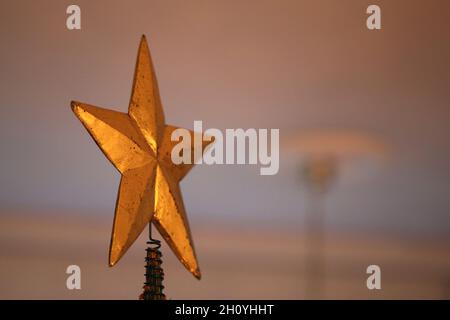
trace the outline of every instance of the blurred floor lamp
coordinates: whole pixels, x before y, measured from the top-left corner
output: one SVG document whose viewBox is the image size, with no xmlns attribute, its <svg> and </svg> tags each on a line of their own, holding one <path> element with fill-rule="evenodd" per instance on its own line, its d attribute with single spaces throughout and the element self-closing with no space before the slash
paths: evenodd
<svg viewBox="0 0 450 320">
<path fill-rule="evenodd" d="M 325 263 L 324 250 L 325 240 L 324 227 L 325 215 L 324 200 L 338 176 L 341 177 L 345 174 L 357 175 L 361 173 L 361 168 L 372 170 L 379 161 L 385 158 L 387 148 L 379 140 L 363 132 L 347 130 L 312 130 L 292 133 L 286 141 L 286 151 L 294 155 L 296 163 L 300 166 L 300 179 L 307 186 L 308 196 L 307 210 L 305 216 L 305 229 L 306 233 L 305 242 L 306 251 L 305 260 L 305 287 L 306 297 L 312 299 L 325 298 Z"/>
</svg>

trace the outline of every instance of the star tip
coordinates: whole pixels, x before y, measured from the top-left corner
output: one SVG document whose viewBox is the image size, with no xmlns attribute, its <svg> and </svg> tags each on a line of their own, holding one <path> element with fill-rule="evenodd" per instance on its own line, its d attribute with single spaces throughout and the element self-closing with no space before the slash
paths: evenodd
<svg viewBox="0 0 450 320">
<path fill-rule="evenodd" d="M 71 101 L 71 103 L 70 103 L 72 111 L 77 114 L 79 112 L 80 108 L 80 103 L 76 101 Z"/>
<path fill-rule="evenodd" d="M 193 274 L 198 280 L 201 280 L 201 273 L 199 269 L 198 269 L 194 271 Z"/>
<path fill-rule="evenodd" d="M 147 38 L 144 33 L 143 35 L 142 33 L 141 38 L 141 44 L 143 44 L 147 43 Z"/>
<path fill-rule="evenodd" d="M 117 257 L 114 257 L 111 252 L 110 252 L 108 256 L 108 266 L 111 267 L 115 266 L 118 261 Z"/>
</svg>

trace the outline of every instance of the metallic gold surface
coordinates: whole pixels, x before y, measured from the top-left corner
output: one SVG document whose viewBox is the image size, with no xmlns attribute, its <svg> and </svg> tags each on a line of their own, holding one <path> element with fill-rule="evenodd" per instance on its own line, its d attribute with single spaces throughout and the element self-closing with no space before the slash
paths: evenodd
<svg viewBox="0 0 450 320">
<path fill-rule="evenodd" d="M 137 238 L 150 221 L 155 225 L 177 257 L 190 272 L 199 279 L 201 275 L 196 257 L 179 185 L 180 181 L 189 171 L 194 164 L 185 164 L 175 165 L 171 159 L 171 151 L 174 144 L 170 139 L 172 131 L 177 128 L 165 124 L 163 111 L 156 78 L 150 54 L 145 36 L 142 36 L 139 48 L 128 114 L 105 109 L 74 101 L 71 104 L 74 112 L 107 157 L 122 175 L 116 206 L 109 256 L 109 266 L 115 265 Z M 204 150 L 211 141 L 204 141 L 202 146 Z M 195 132 L 191 132 L 192 138 Z"/>
</svg>

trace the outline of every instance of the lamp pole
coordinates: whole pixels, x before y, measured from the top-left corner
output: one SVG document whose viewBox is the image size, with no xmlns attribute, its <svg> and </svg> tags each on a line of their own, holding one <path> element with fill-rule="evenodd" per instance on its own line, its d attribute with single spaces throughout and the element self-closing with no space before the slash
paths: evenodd
<svg viewBox="0 0 450 320">
<path fill-rule="evenodd" d="M 330 156 L 323 156 L 319 157 L 311 157 L 304 162 L 302 169 L 302 176 L 308 187 L 309 197 L 309 203 L 305 217 L 306 235 L 305 279 L 306 297 L 312 299 L 319 299 L 325 297 L 325 280 L 326 276 L 324 251 L 325 243 L 324 225 L 326 214 L 324 206 L 324 199 L 326 194 L 335 178 L 337 169 L 337 158 Z"/>
</svg>

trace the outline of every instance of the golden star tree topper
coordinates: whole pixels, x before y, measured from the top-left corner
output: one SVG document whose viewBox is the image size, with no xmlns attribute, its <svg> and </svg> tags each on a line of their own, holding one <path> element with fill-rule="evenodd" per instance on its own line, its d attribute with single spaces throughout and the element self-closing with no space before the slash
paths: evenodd
<svg viewBox="0 0 450 320">
<path fill-rule="evenodd" d="M 153 223 L 183 265 L 197 278 L 201 277 L 187 218 L 181 194 L 179 183 L 191 169 L 196 159 L 192 159 L 191 164 L 173 164 L 171 157 L 171 150 L 176 143 L 171 140 L 171 133 L 178 127 L 166 125 L 156 77 L 146 38 L 142 35 L 138 53 L 128 113 L 124 113 L 106 109 L 84 103 L 73 101 L 71 105 L 74 112 L 103 152 L 121 174 L 121 178 L 116 205 L 109 255 L 109 265 L 114 266 L 126 252 L 149 223 Z M 212 142 L 202 140 L 203 151 Z M 192 142 L 195 133 L 190 130 Z M 191 155 L 194 155 L 193 145 Z"/>
</svg>

